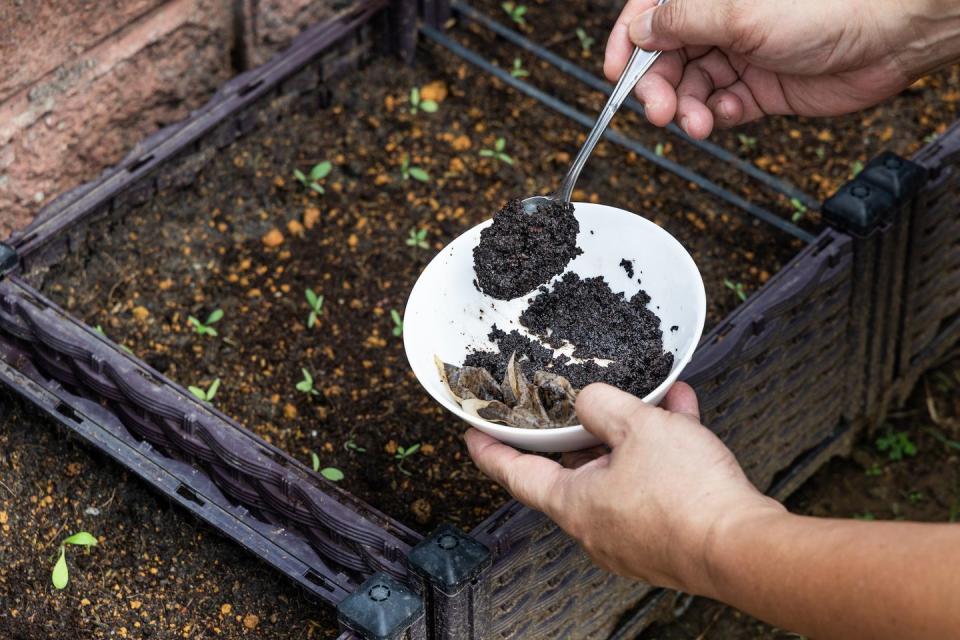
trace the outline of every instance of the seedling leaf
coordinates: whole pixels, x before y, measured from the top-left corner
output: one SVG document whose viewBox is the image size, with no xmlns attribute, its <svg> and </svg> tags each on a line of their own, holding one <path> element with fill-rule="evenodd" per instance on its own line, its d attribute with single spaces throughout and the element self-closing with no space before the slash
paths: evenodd
<svg viewBox="0 0 960 640">
<path fill-rule="evenodd" d="M 195 386 L 188 386 L 188 391 L 196 397 L 202 401 L 206 401 L 206 394 L 205 390 L 199 387 Z"/>
<path fill-rule="evenodd" d="M 429 113 L 435 113 L 438 109 L 438 103 L 432 100 L 426 100 L 421 102 L 419 106 L 422 110 Z"/>
<path fill-rule="evenodd" d="M 314 472 L 320 471 L 320 461 L 319 457 L 315 452 L 311 452 L 311 456 L 312 468 Z"/>
<path fill-rule="evenodd" d="M 222 319 L 224 315 L 224 311 L 218 308 L 211 312 L 208 317 L 206 323 L 208 325 L 213 324 L 218 322 Z"/>
<path fill-rule="evenodd" d="M 217 377 L 211 384 L 206 393 L 206 399 L 209 401 L 215 397 L 216 393 L 222 381 Z"/>
<path fill-rule="evenodd" d="M 409 167 L 409 173 L 410 177 L 422 182 L 428 182 L 430 178 L 428 173 L 420 167 Z"/>
<path fill-rule="evenodd" d="M 340 470 L 334 467 L 326 467 L 320 471 L 321 475 L 328 480 L 334 482 L 338 482 L 344 479 L 344 473 Z"/>
<path fill-rule="evenodd" d="M 81 531 L 70 536 L 63 541 L 63 544 L 70 544 L 80 546 L 96 546 L 98 543 L 97 539 L 91 534 L 89 532 Z"/>
<path fill-rule="evenodd" d="M 332 163 L 329 161 L 323 161 L 313 167 L 310 174 L 310 180 L 315 181 L 325 178 L 332 170 Z"/>
<path fill-rule="evenodd" d="M 65 556 L 65 550 L 62 545 L 59 550 L 59 556 L 56 562 L 51 575 L 53 586 L 58 590 L 63 589 L 67 586 L 69 575 L 68 569 Z"/>
</svg>

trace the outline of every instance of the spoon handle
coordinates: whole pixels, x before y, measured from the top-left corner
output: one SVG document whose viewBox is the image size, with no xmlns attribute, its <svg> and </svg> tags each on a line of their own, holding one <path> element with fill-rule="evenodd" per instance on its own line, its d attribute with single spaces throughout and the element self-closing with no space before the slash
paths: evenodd
<svg viewBox="0 0 960 640">
<path fill-rule="evenodd" d="M 575 184 L 584 165 L 617 111 L 635 87 L 641 78 L 650 68 L 660 55 L 661 51 L 649 52 L 636 47 L 595 124 L 564 178 L 557 193 L 557 198 L 564 203 L 570 203 Z M 659 0 L 658 5 L 662 4 L 667 0 Z"/>
</svg>

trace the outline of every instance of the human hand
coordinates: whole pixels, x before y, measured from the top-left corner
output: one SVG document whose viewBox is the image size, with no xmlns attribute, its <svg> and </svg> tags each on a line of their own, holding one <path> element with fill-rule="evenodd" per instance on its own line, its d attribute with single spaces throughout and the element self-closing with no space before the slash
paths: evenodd
<svg viewBox="0 0 960 640">
<path fill-rule="evenodd" d="M 692 137 L 703 139 L 716 127 L 728 128 L 769 114 L 819 116 L 839 115 L 872 106 L 906 88 L 919 76 L 960 57 L 960 5 L 949 0 L 875 0 L 784 2 L 777 0 L 674 0 L 655 8 L 656 0 L 628 0 L 610 35 L 606 50 L 604 72 L 613 81 L 620 75 L 634 46 L 664 52 L 635 90 L 650 122 L 661 127 L 674 120 Z"/>
<path fill-rule="evenodd" d="M 581 452 L 567 457 L 577 468 L 571 469 L 540 455 L 523 454 L 472 428 L 465 436 L 471 456 L 482 471 L 504 486 L 517 500 L 545 514 L 578 541 L 596 564 L 614 573 L 693 593 L 712 593 L 707 557 L 712 538 L 748 518 L 783 512 L 783 506 L 759 493 L 746 478 L 732 454 L 713 433 L 700 424 L 696 396 L 688 384 L 676 383 L 658 409 L 629 394 L 603 384 L 590 385 L 579 393 L 576 409 L 584 427 L 613 450 L 596 457 Z"/>
</svg>

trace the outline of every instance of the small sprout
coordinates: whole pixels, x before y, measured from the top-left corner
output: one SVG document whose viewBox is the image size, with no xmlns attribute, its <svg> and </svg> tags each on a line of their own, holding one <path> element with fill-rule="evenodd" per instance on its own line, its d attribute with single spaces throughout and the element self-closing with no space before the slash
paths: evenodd
<svg viewBox="0 0 960 640">
<path fill-rule="evenodd" d="M 826 149 L 821 145 L 816 149 L 815 153 L 818 159 L 820 160 L 824 160 L 826 156 Z"/>
<path fill-rule="evenodd" d="M 321 315 L 324 300 L 324 296 L 316 294 L 312 289 L 307 288 L 305 292 L 306 299 L 311 310 L 308 316 L 308 320 L 307 324 L 308 328 L 312 328 L 317 324 L 320 313 Z"/>
<path fill-rule="evenodd" d="M 877 439 L 875 444 L 878 450 L 882 452 L 886 452 L 889 460 L 894 461 L 902 460 L 906 456 L 915 456 L 918 450 L 916 446 L 911 440 L 908 433 L 904 431 L 895 433 L 892 429 L 888 428 L 886 434 Z"/>
<path fill-rule="evenodd" d="M 392 332 L 394 336 L 402 336 L 403 332 L 403 321 L 401 316 L 397 310 L 391 309 L 390 313 L 393 324 Z"/>
<path fill-rule="evenodd" d="M 57 589 L 63 589 L 67 586 L 69 579 L 69 573 L 65 553 L 67 545 L 82 546 L 89 547 L 98 545 L 97 539 L 91 534 L 85 531 L 81 531 L 70 536 L 63 540 L 59 546 L 58 554 L 58 558 L 54 566 L 51 576 L 53 586 Z"/>
<path fill-rule="evenodd" d="M 216 378 L 207 389 L 197 386 L 188 386 L 188 390 L 201 401 L 210 402 L 213 400 L 218 390 L 221 383 L 220 379 Z"/>
<path fill-rule="evenodd" d="M 797 198 L 791 198 L 790 203 L 793 208 L 793 213 L 791 217 L 792 222 L 797 223 L 804 217 L 808 210 L 805 204 Z"/>
<path fill-rule="evenodd" d="M 95 333 L 96 332 L 105 338 L 107 337 L 101 325 L 97 324 L 94 328 Z"/>
<path fill-rule="evenodd" d="M 320 469 L 320 458 L 315 452 L 311 451 L 310 456 L 311 454 L 311 460 L 312 468 L 314 472 L 318 472 Z"/>
<path fill-rule="evenodd" d="M 418 166 L 411 166 L 408 155 L 404 155 L 401 164 L 401 177 L 406 181 L 412 178 L 421 182 L 427 182 L 430 180 L 430 176 L 425 170 Z"/>
<path fill-rule="evenodd" d="M 320 395 L 318 390 L 314 388 L 314 380 L 309 371 L 305 368 L 301 368 L 303 379 L 296 384 L 296 389 L 303 393 L 311 395 Z"/>
<path fill-rule="evenodd" d="M 345 449 L 349 451 L 354 451 L 360 453 L 365 453 L 366 449 L 357 445 L 352 438 L 344 444 Z"/>
<path fill-rule="evenodd" d="M 316 192 L 320 194 L 324 194 L 326 189 L 318 182 L 327 177 L 330 173 L 333 167 L 331 161 L 322 161 L 312 167 L 308 175 L 306 175 L 298 169 L 294 169 L 294 176 L 300 183 Z"/>
<path fill-rule="evenodd" d="M 912 504 L 918 504 L 924 501 L 927 497 L 920 491 L 910 491 L 907 495 L 908 501 Z"/>
<path fill-rule="evenodd" d="M 412 473 L 403 468 L 403 461 L 407 458 L 414 454 L 419 450 L 421 445 L 418 443 L 406 448 L 402 446 L 398 446 L 394 458 L 399 461 L 397 465 L 398 470 L 407 475 L 412 475 Z"/>
<path fill-rule="evenodd" d="M 724 286 L 734 292 L 738 297 L 742 301 L 746 301 L 747 295 L 743 283 L 739 282 L 735 282 L 728 279 L 724 279 Z"/>
<path fill-rule="evenodd" d="M 106 339 L 109 339 L 102 327 L 102 326 L 98 324 L 92 329 Z M 123 344 L 118 344 L 119 348 L 130 355 L 134 355 L 134 351 L 127 346 Z"/>
<path fill-rule="evenodd" d="M 202 322 L 197 318 L 193 316 L 188 316 L 188 323 L 193 327 L 195 332 L 200 336 L 209 335 L 215 337 L 219 334 L 213 326 L 223 318 L 224 314 L 223 310 L 218 308 L 209 314 L 205 322 Z"/>
<path fill-rule="evenodd" d="M 515 78 L 520 78 L 529 77 L 530 73 L 525 69 L 523 67 L 521 58 L 515 57 L 513 61 L 511 72 L 511 76 Z"/>
<path fill-rule="evenodd" d="M 340 469 L 333 467 L 327 467 L 320 470 L 320 474 L 326 479 L 332 482 L 338 482 L 344 479 L 344 473 Z"/>
<path fill-rule="evenodd" d="M 656 146 L 654 151 L 657 156 L 662 157 L 664 154 L 665 145 L 661 142 L 656 144 Z"/>
<path fill-rule="evenodd" d="M 860 173 L 861 173 L 864 167 L 863 163 L 859 160 L 855 160 L 851 166 L 851 176 L 856 177 Z"/>
<path fill-rule="evenodd" d="M 528 8 L 524 5 L 513 2 L 503 2 L 501 5 L 502 9 L 506 12 L 513 22 L 521 26 L 525 26 L 526 22 L 524 17 L 528 10 Z"/>
<path fill-rule="evenodd" d="M 429 249 L 429 245 L 426 239 L 427 233 L 428 232 L 426 228 L 420 229 L 419 231 L 412 227 L 405 242 L 407 246 L 416 247 L 423 249 Z"/>
<path fill-rule="evenodd" d="M 741 149 L 746 150 L 755 150 L 757 146 L 757 141 L 756 137 L 749 136 L 741 133 L 737 135 L 737 136 Z"/>
<path fill-rule="evenodd" d="M 421 98 L 420 89 L 415 87 L 410 92 L 410 114 L 416 114 L 421 110 L 428 113 L 435 113 L 438 109 L 438 103 L 433 100 L 422 100 Z"/>
<path fill-rule="evenodd" d="M 595 43 L 595 38 L 588 35 L 584 29 L 578 27 L 575 32 L 580 44 L 583 53 L 589 53 L 592 47 Z"/>
<path fill-rule="evenodd" d="M 514 165 L 514 161 L 512 157 L 505 152 L 506 143 L 505 138 L 501 137 L 495 141 L 494 149 L 484 149 L 480 150 L 479 155 L 482 157 L 489 157 L 494 158 L 509 165 Z"/>
<path fill-rule="evenodd" d="M 866 468 L 865 474 L 869 477 L 877 477 L 882 475 L 883 471 L 882 467 L 878 463 L 873 463 L 867 470 Z"/>
<path fill-rule="evenodd" d="M 872 521 L 876 520 L 876 516 L 869 511 L 864 511 L 866 512 L 854 514 L 853 518 L 857 520 L 868 521 Z"/>
</svg>

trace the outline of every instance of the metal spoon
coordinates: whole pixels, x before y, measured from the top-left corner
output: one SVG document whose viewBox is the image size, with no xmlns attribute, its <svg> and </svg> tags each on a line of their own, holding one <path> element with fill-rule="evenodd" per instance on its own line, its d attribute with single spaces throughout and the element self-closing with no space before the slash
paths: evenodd
<svg viewBox="0 0 960 640">
<path fill-rule="evenodd" d="M 523 200 L 522 204 L 527 213 L 534 213 L 538 207 L 554 201 L 569 203 L 577 180 L 583 167 L 608 126 L 614 115 L 645 73 L 659 57 L 661 51 L 648 52 L 636 47 L 595 124 L 568 171 L 564 177 L 558 190 L 554 194 L 533 196 Z M 659 0 L 658 5 L 662 4 L 667 0 Z"/>
</svg>

